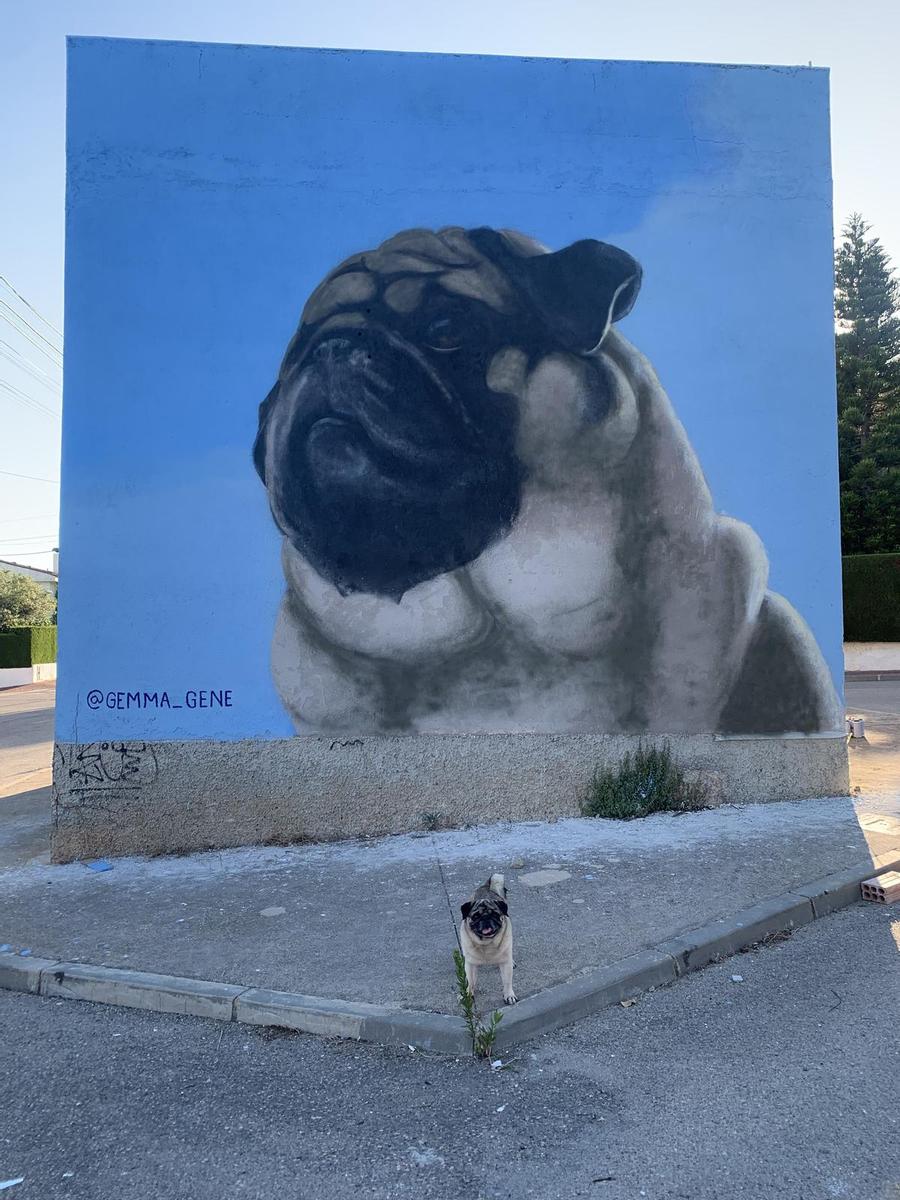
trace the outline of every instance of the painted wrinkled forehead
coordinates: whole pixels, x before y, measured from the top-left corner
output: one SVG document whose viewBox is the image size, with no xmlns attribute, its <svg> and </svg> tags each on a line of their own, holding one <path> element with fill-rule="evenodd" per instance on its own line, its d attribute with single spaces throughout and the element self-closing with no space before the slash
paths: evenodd
<svg viewBox="0 0 900 1200">
<path fill-rule="evenodd" d="M 465 230 L 459 227 L 447 227 L 436 232 L 424 229 L 406 230 L 390 238 L 374 250 L 355 254 L 343 262 L 314 290 L 303 310 L 302 323 L 306 325 L 319 323 L 344 307 L 363 305 L 379 298 L 397 313 L 414 311 L 427 287 L 435 284 L 447 292 L 476 299 L 505 314 L 515 310 L 514 292 L 501 270 L 474 247 Z M 523 256 L 545 253 L 545 248 L 531 239 L 512 231 L 503 233 L 513 250 Z"/>
</svg>

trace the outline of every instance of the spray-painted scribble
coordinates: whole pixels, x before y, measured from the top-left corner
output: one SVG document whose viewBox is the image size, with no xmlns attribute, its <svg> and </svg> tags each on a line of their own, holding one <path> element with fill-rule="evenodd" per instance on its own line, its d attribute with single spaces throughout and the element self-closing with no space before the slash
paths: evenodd
<svg viewBox="0 0 900 1200">
<path fill-rule="evenodd" d="M 65 751 L 57 747 L 62 759 L 54 764 L 55 773 L 61 769 L 67 774 L 67 791 L 138 788 L 157 779 L 158 767 L 155 752 L 146 742 L 99 742 L 70 747 Z"/>
<path fill-rule="evenodd" d="M 281 532 L 286 587 L 271 657 L 276 684 L 299 733 L 547 731 L 780 733 L 834 730 L 841 725 L 837 699 L 820 651 L 799 615 L 768 587 L 765 549 L 749 526 L 718 514 L 690 444 L 650 364 L 614 327 L 637 301 L 642 268 L 627 252 L 599 241 L 582 240 L 553 253 L 519 232 L 451 228 L 406 231 L 338 266 L 309 298 L 274 387 L 261 407 L 254 459 Z"/>
</svg>

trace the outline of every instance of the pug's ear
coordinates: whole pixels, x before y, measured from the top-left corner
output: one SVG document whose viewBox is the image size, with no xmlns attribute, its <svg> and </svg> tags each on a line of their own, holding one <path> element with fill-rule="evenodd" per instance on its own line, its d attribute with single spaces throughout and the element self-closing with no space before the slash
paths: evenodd
<svg viewBox="0 0 900 1200">
<path fill-rule="evenodd" d="M 503 900 L 497 900 L 497 906 L 505 917 L 508 915 L 508 907 L 507 903 Z"/>
<path fill-rule="evenodd" d="M 464 919 L 467 919 L 471 910 L 473 906 L 472 901 L 465 901 L 461 906 L 461 912 Z"/>
<path fill-rule="evenodd" d="M 254 465 L 263 483 L 267 482 L 265 469 L 267 424 L 270 412 L 278 397 L 280 384 L 276 383 L 259 407 L 259 424 L 252 454 Z"/>
<path fill-rule="evenodd" d="M 525 294 L 556 341 L 565 349 L 578 353 L 587 353 L 599 346 L 611 324 L 627 315 L 633 306 L 641 285 L 642 271 L 639 263 L 626 252 L 614 246 L 592 239 L 580 240 L 559 251 L 524 255 L 503 235 L 492 229 L 476 229 L 469 234 L 476 248 L 502 268 L 519 291 Z"/>
</svg>

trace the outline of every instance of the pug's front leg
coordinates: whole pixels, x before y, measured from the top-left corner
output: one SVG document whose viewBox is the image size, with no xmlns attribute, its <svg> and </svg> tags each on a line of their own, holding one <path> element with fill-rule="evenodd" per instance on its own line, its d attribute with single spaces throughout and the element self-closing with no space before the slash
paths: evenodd
<svg viewBox="0 0 900 1200">
<path fill-rule="evenodd" d="M 465 971 L 468 988 L 470 995 L 474 997 L 476 988 L 478 972 L 478 965 L 472 962 L 466 956 L 465 961 Z"/>
<path fill-rule="evenodd" d="M 504 1002 L 509 1005 L 515 1004 L 518 1001 L 513 988 L 513 961 L 511 953 L 510 956 L 500 963 L 500 970 L 502 987 Z"/>
</svg>

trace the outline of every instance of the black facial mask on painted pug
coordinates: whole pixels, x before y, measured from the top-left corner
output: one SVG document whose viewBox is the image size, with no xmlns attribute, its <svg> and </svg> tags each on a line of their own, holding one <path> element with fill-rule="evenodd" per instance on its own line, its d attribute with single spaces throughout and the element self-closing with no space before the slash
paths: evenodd
<svg viewBox="0 0 900 1200">
<path fill-rule="evenodd" d="M 626 253 L 599 242 L 580 242 L 554 254 L 522 255 L 500 232 L 481 228 L 466 235 L 473 248 L 502 271 L 514 301 L 505 313 L 478 299 L 442 289 L 437 274 L 367 272 L 364 257 L 342 272 L 364 271 L 379 287 L 366 303 L 339 305 L 324 320 L 302 325 L 281 368 L 279 380 L 262 405 L 253 461 L 268 490 L 275 521 L 301 555 L 343 594 L 361 592 L 400 599 L 409 588 L 471 562 L 509 531 L 518 513 L 525 471 L 515 452 L 519 408 L 515 398 L 488 389 L 486 376 L 495 352 L 507 347 L 522 349 L 530 363 L 555 349 L 588 352 L 599 343 L 608 325 L 629 310 L 639 287 L 640 268 Z M 411 312 L 399 313 L 385 303 L 382 293 L 392 282 L 413 276 L 423 282 L 422 294 Z"/>
</svg>

